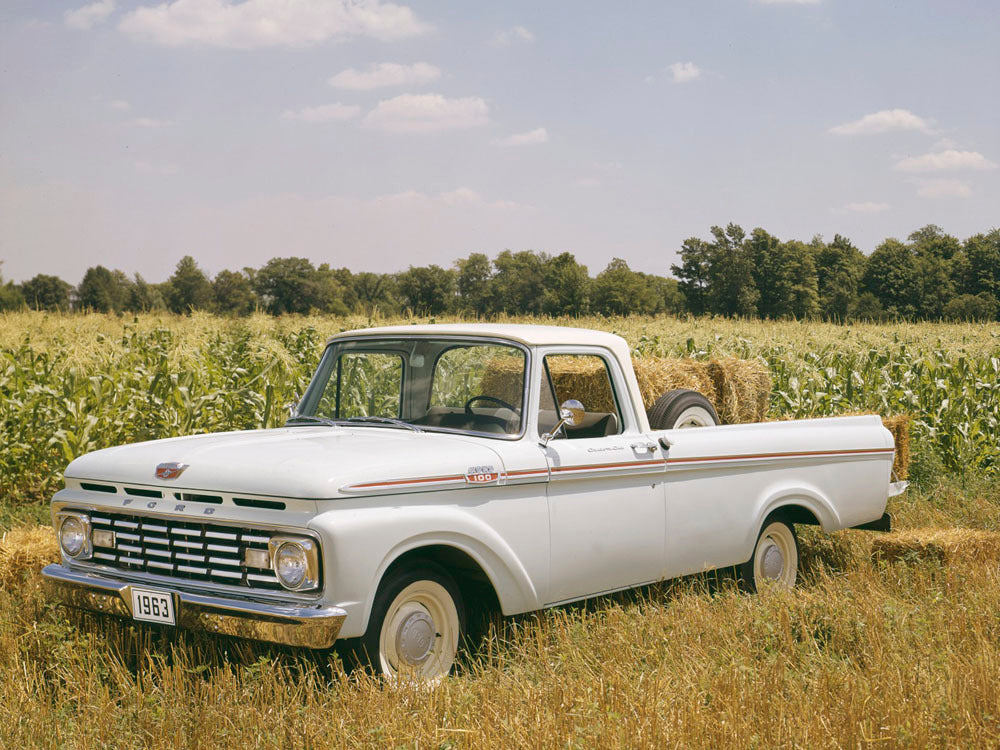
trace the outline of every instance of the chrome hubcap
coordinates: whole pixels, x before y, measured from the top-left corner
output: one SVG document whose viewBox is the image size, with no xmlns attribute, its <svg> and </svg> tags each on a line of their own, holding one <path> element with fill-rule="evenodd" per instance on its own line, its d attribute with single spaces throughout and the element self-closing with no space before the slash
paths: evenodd
<svg viewBox="0 0 1000 750">
<path fill-rule="evenodd" d="M 431 654 L 435 639 L 437 635 L 433 619 L 425 612 L 413 612 L 406 617 L 398 629 L 396 637 L 396 652 L 405 663 L 411 666 L 418 666 L 428 659 Z"/>
<path fill-rule="evenodd" d="M 780 549 L 777 545 L 771 542 L 764 553 L 761 568 L 765 577 L 771 579 L 780 579 L 784 565 L 784 558 Z"/>
</svg>

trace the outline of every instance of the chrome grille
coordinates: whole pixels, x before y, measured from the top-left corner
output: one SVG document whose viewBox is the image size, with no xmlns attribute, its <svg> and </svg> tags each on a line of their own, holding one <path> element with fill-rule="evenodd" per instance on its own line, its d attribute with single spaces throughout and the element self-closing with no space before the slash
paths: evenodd
<svg viewBox="0 0 1000 750">
<path fill-rule="evenodd" d="M 168 518 L 154 518 L 122 513 L 94 512 L 90 517 L 93 531 L 114 531 L 114 546 L 93 545 L 93 559 L 95 563 L 131 572 L 145 572 L 188 580 L 226 584 L 266 590 L 282 589 L 271 568 L 248 567 L 244 562 L 247 549 L 267 550 L 270 532 L 220 524 Z"/>
</svg>

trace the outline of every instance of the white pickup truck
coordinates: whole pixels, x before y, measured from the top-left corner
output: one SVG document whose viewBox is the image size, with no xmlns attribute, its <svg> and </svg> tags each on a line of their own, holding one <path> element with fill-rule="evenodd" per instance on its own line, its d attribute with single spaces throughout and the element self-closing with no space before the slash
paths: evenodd
<svg viewBox="0 0 1000 750">
<path fill-rule="evenodd" d="M 505 615 L 524 612 L 702 571 L 735 565 L 743 586 L 795 585 L 798 554 L 794 524 L 817 524 L 826 532 L 852 527 L 888 529 L 887 498 L 906 488 L 891 481 L 894 441 L 876 416 L 717 426 L 713 406 L 690 390 L 667 393 L 646 415 L 625 340 L 604 332 L 559 327 L 471 324 L 387 327 L 345 332 L 330 339 L 311 384 L 284 427 L 166 439 L 99 450 L 72 461 L 51 506 L 63 561 L 43 569 L 52 589 L 69 605 L 143 621 L 313 648 L 328 648 L 342 638 L 378 673 L 432 679 L 450 672 L 470 613 L 490 601 Z"/>
</svg>

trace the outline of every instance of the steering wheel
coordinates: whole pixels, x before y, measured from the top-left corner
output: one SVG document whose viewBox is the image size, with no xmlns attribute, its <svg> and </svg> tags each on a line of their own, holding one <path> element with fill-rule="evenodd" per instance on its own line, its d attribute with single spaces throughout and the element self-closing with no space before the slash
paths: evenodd
<svg viewBox="0 0 1000 750">
<path fill-rule="evenodd" d="M 487 395 L 478 395 L 472 397 L 465 403 L 464 410 L 467 416 L 471 421 L 476 416 L 472 410 L 472 404 L 477 401 L 488 401 L 503 407 L 507 408 L 513 412 L 518 413 L 517 408 L 511 404 L 499 398 Z"/>
</svg>

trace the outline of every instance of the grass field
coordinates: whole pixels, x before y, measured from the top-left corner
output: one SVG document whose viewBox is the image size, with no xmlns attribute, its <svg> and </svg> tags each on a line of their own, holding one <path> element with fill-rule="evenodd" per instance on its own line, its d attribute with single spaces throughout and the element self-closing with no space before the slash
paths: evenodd
<svg viewBox="0 0 1000 750">
<path fill-rule="evenodd" d="M 503 621 L 489 639 L 467 656 L 458 674 L 432 689 L 383 685 L 362 676 L 346 676 L 327 655 L 268 648 L 198 634 L 154 632 L 65 611 L 46 602 L 39 587 L 37 558 L 0 543 L 0 747 L 638 747 L 998 747 L 1000 735 L 1000 557 L 957 551 L 946 559 L 916 550 L 891 563 L 871 558 L 872 533 L 851 531 L 825 536 L 804 528 L 801 586 L 794 591 L 742 596 L 725 577 L 699 577 L 620 596 Z M 12 529 L 8 542 L 45 515 L 43 504 L 68 457 L 80 451 L 144 437 L 275 423 L 317 359 L 325 335 L 368 321 L 326 318 L 225 320 L 206 318 L 16 315 L 0 316 L 1 529 Z M 919 484 L 890 507 L 900 527 L 911 530 L 960 528 L 1000 534 L 1000 480 L 997 476 L 1000 326 L 834 326 L 818 324 L 656 319 L 591 320 L 575 323 L 618 331 L 642 354 L 707 357 L 723 354 L 765 358 L 774 376 L 771 416 L 822 414 L 858 409 L 915 414 L 913 474 Z"/>
</svg>

